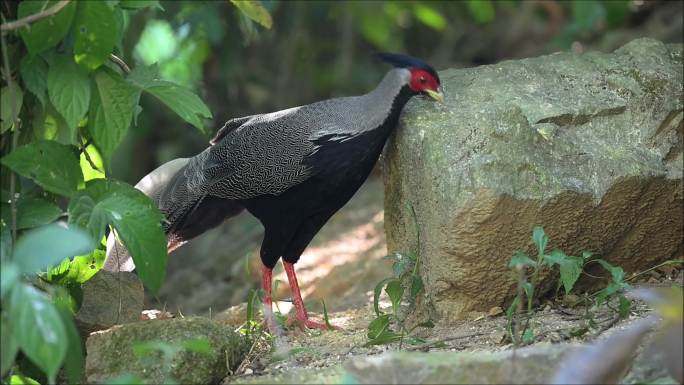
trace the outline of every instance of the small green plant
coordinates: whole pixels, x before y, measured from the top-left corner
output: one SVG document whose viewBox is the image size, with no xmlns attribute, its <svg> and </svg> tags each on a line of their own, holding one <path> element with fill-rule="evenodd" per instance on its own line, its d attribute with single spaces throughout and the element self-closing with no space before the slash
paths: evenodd
<svg viewBox="0 0 684 385">
<path fill-rule="evenodd" d="M 558 266 L 559 278 L 556 290 L 558 291 L 562 286 L 566 295 L 570 293 L 588 263 L 598 263 L 611 274 L 611 281 L 606 287 L 597 292 L 594 306 L 602 305 L 612 296 L 629 288 L 629 284 L 625 282 L 624 272 L 622 268 L 615 266 L 600 258 L 593 258 L 593 253 L 584 250 L 581 257 L 569 255 L 558 249 L 553 250 L 547 254 L 546 250 L 549 240 L 542 227 L 536 226 L 532 233 L 532 239 L 537 251 L 536 260 L 521 251 L 516 251 L 509 262 L 509 267 L 514 270 L 518 284 L 516 296 L 506 310 L 507 322 L 507 331 L 512 342 L 517 345 L 521 343 L 526 344 L 533 342 L 535 337 L 532 319 L 535 293 L 539 285 L 540 277 L 540 271 L 544 268 L 553 268 Z M 622 294 L 618 300 L 618 315 L 622 318 L 627 317 L 631 308 L 631 301 Z M 520 318 L 525 312 L 525 322 L 521 325 Z"/>
<path fill-rule="evenodd" d="M 412 205 L 406 204 L 415 225 L 417 236 L 416 255 L 410 254 L 392 253 L 384 258 L 393 260 L 393 276 L 383 279 L 375 286 L 373 303 L 376 317 L 368 326 L 367 341 L 366 346 L 384 344 L 400 341 L 400 349 L 405 339 L 410 344 L 424 343 L 424 340 L 410 335 L 418 327 L 434 328 L 434 323 L 430 320 L 409 327 L 406 325 L 407 315 L 402 316 L 401 307 L 402 301 L 405 297 L 409 302 L 409 306 L 413 305 L 423 289 L 423 282 L 418 270 L 420 251 L 420 235 L 415 212 Z M 379 306 L 379 299 L 383 289 L 390 299 L 392 309 L 392 313 L 384 313 Z M 392 329 L 392 323 L 396 323 L 397 330 Z"/>
</svg>

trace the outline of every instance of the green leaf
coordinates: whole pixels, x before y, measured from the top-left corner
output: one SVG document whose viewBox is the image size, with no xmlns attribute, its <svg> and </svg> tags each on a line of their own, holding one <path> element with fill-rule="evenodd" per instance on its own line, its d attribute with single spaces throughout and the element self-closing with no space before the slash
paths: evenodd
<svg viewBox="0 0 684 385">
<path fill-rule="evenodd" d="M 16 83 L 16 82 L 11 81 L 8 86 L 3 87 L 0 91 L 1 100 L 0 101 L 0 133 L 3 133 L 12 127 L 21 110 L 23 103 L 23 91 Z"/>
<path fill-rule="evenodd" d="M 20 229 L 32 228 L 48 224 L 54 221 L 62 214 L 62 210 L 54 204 L 38 198 L 26 198 L 18 201 L 17 208 L 17 228 Z"/>
<path fill-rule="evenodd" d="M 117 30 L 113 11 L 105 1 L 85 1 L 78 4 L 79 5 L 74 22 L 74 32 L 75 36 L 74 51 L 74 56 L 75 62 L 90 70 L 96 69 L 108 60 L 116 42 L 116 33 L 112 32 Z"/>
<path fill-rule="evenodd" d="M 87 111 L 89 106 L 91 94 L 91 85 L 87 73 L 69 57 L 64 55 L 60 55 L 55 58 L 54 62 L 49 68 L 47 81 L 49 98 L 56 109 L 64 118 L 67 124 L 71 128 L 76 127 Z"/>
<path fill-rule="evenodd" d="M 422 279 L 419 275 L 415 274 L 417 275 L 412 275 L 412 277 L 410 289 L 410 296 L 415 299 L 420 291 L 423 289 L 423 283 Z"/>
<path fill-rule="evenodd" d="M 109 164 L 114 151 L 119 145 L 128 131 L 132 118 L 139 91 L 136 90 L 119 75 L 108 69 L 100 69 L 95 73 L 96 93 L 93 97 L 93 101 L 90 113 L 88 128 L 106 163 Z"/>
<path fill-rule="evenodd" d="M 586 261 L 587 261 L 593 256 L 593 252 L 589 251 L 583 251 L 582 254 L 582 258 Z"/>
<path fill-rule="evenodd" d="M 10 294 L 12 289 L 19 280 L 20 274 L 19 270 L 16 264 L 8 262 L 2 262 L 0 270 L 0 299 L 5 299 Z"/>
<path fill-rule="evenodd" d="M 264 27 L 268 29 L 272 27 L 273 22 L 271 16 L 267 10 L 263 7 L 259 1 L 253 0 L 231 0 L 231 3 L 236 7 L 246 16 L 252 20 L 260 24 Z"/>
<path fill-rule="evenodd" d="M 4 376 L 14 363 L 14 359 L 18 351 L 19 347 L 17 342 L 13 335 L 12 330 L 7 319 L 6 320 L 7 315 L 5 312 L 1 315 L 0 324 L 0 376 Z"/>
<path fill-rule="evenodd" d="M 390 321 L 390 316 L 392 316 L 388 314 L 384 314 L 371 321 L 368 327 L 368 331 L 367 335 L 368 339 L 373 340 L 379 336 L 388 329 Z"/>
<path fill-rule="evenodd" d="M 118 237 L 131 255 L 141 280 L 155 293 L 159 290 L 164 279 L 166 268 L 166 237 L 161 226 L 162 215 L 151 199 L 138 190 L 127 184 L 113 180 L 97 179 L 86 183 L 85 190 L 80 191 L 72 198 L 68 209 L 69 213 L 69 223 L 87 229 L 94 239 L 102 239 L 107 223 L 113 226 Z"/>
<path fill-rule="evenodd" d="M 533 342 L 535 337 L 534 332 L 532 329 L 533 328 L 528 327 L 523 333 L 522 339 L 523 343 L 528 344 L 532 343 Z"/>
<path fill-rule="evenodd" d="M 97 149 L 93 144 L 86 147 L 85 151 L 81 153 L 79 161 L 82 173 L 86 182 L 95 179 L 101 179 L 107 177 L 104 171 L 103 160 Z M 93 168 L 93 167 L 86 156 L 86 153 L 95 166 L 97 168 Z"/>
<path fill-rule="evenodd" d="M 632 304 L 630 300 L 624 296 L 619 297 L 619 302 L 618 311 L 620 319 L 624 319 L 628 318 L 631 310 L 631 306 Z M 679 305 L 681 306 L 681 302 Z"/>
<path fill-rule="evenodd" d="M 391 280 L 385 288 L 385 291 L 388 295 L 391 301 L 394 313 L 397 312 L 403 295 L 404 289 L 401 284 L 400 280 Z"/>
<path fill-rule="evenodd" d="M 325 324 L 329 329 L 333 329 L 333 326 L 330 324 L 327 309 L 324 301 L 320 301 L 322 302 L 323 312 L 323 317 Z"/>
<path fill-rule="evenodd" d="M 622 283 L 624 280 L 624 272 L 622 268 L 618 266 L 614 266 L 602 259 L 596 259 L 596 262 L 606 269 L 611 274 L 613 282 L 618 283 Z"/>
<path fill-rule="evenodd" d="M 90 254 L 77 256 L 72 259 L 68 258 L 64 259 L 58 266 L 48 270 L 47 281 L 53 283 L 57 283 L 61 285 L 66 286 L 77 284 L 82 284 L 94 276 L 102 267 L 106 256 L 104 251 L 99 249 L 94 249 Z"/>
<path fill-rule="evenodd" d="M 568 258 L 565 254 L 565 253 L 558 249 L 554 249 L 550 254 L 546 255 L 543 256 L 543 263 L 550 266 L 555 265 L 561 265 L 566 262 Z"/>
<path fill-rule="evenodd" d="M 68 229 L 55 224 L 36 229 L 26 233 L 17 241 L 14 252 L 14 261 L 17 265 L 22 273 L 35 273 L 68 257 L 85 254 L 91 251 L 94 247 L 94 243 L 88 235 L 79 229 L 70 228 Z"/>
<path fill-rule="evenodd" d="M 164 11 L 164 8 L 160 4 L 158 0 L 122 0 L 118 3 L 121 8 L 135 10 L 133 9 L 150 8 L 155 8 Z"/>
<path fill-rule="evenodd" d="M 70 2 L 59 12 L 53 15 L 31 24 L 30 27 L 20 28 L 19 32 L 30 54 L 34 55 L 55 46 L 65 37 L 69 30 L 76 8 L 76 2 Z M 19 4 L 17 16 L 20 19 L 40 12 L 55 5 L 58 1 L 54 0 L 48 1 L 43 0 L 41 1 L 23 1 Z"/>
<path fill-rule="evenodd" d="M 529 257 L 528 255 L 521 251 L 516 251 L 512 257 L 509 263 L 508 268 L 515 268 L 528 266 L 536 269 L 536 262 Z"/>
<path fill-rule="evenodd" d="M 565 261 L 560 264 L 560 275 L 566 294 L 570 293 L 580 275 L 582 271 L 584 261 L 582 258 L 573 256 L 566 256 Z"/>
<path fill-rule="evenodd" d="M 374 298 L 373 302 L 374 306 L 374 310 L 377 316 L 379 316 L 384 313 L 379 309 L 379 298 L 386 283 L 396 279 L 392 277 L 388 278 L 386 278 L 382 280 L 375 286 L 374 291 Z"/>
<path fill-rule="evenodd" d="M 40 383 L 34 379 L 26 376 L 20 375 L 12 375 L 9 384 L 12 385 L 40 385 Z"/>
<path fill-rule="evenodd" d="M 140 65 L 131 70 L 131 71 L 125 79 L 133 85 L 141 89 L 144 89 L 152 85 L 154 81 L 159 79 L 159 67 L 158 63 L 154 63 L 148 66 Z"/>
<path fill-rule="evenodd" d="M 187 89 L 171 82 L 159 80 L 154 80 L 145 90 L 155 96 L 170 108 L 184 120 L 204 132 L 203 125 L 200 118 L 211 118 L 212 115 L 209 109 L 199 97 Z"/>
<path fill-rule="evenodd" d="M 34 94 L 43 105 L 45 105 L 46 99 L 47 86 L 48 66 L 42 57 L 37 55 L 35 56 L 25 56 L 22 60 L 20 66 L 20 71 L 23 82 L 27 90 Z"/>
<path fill-rule="evenodd" d="M 71 311 L 67 303 L 61 302 L 63 303 L 57 303 L 57 309 L 66 333 L 67 347 L 64 364 L 68 379 L 70 384 L 77 384 L 82 382 L 82 375 L 84 367 L 84 353 L 82 349 L 80 335 L 74 323 Z"/>
<path fill-rule="evenodd" d="M 58 143 L 54 141 L 40 140 L 19 147 L 1 159 L 0 162 L 22 176 L 32 179 L 44 189 L 57 194 L 68 196 L 73 194 L 83 179 L 74 147 Z"/>
<path fill-rule="evenodd" d="M 50 383 L 54 383 L 56 375 L 63 362 L 67 349 L 67 333 L 58 310 L 46 296 L 28 284 L 20 284 L 13 290 L 10 305 L 10 324 L 20 348 L 32 362 L 45 372 Z"/>
<path fill-rule="evenodd" d="M 482 24 L 486 24 L 490 23 L 494 20 L 495 14 L 494 6 L 490 0 L 468 0 L 466 4 L 470 14 L 478 23 Z"/>
<path fill-rule="evenodd" d="M 548 241 L 549 240 L 541 226 L 534 226 L 532 238 L 534 243 L 537 248 L 539 255 L 543 254 L 546 248 Z"/>
<path fill-rule="evenodd" d="M 414 13 L 417 19 L 429 27 L 439 31 L 443 30 L 446 27 L 447 23 L 446 19 L 438 11 L 431 7 L 425 4 L 416 3 L 414 7 Z"/>
<path fill-rule="evenodd" d="M 392 331 L 386 330 L 374 338 L 369 340 L 364 346 L 379 345 L 386 344 L 394 342 L 401 340 L 402 335 Z"/>
</svg>

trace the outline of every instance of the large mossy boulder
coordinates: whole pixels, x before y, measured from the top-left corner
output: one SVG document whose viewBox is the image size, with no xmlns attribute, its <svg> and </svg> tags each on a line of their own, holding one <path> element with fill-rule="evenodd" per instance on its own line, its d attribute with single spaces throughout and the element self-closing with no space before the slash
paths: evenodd
<svg viewBox="0 0 684 385">
<path fill-rule="evenodd" d="M 86 364 L 85 375 L 88 383 L 106 383 L 113 379 L 127 375 L 134 375 L 148 383 L 159 384 L 173 380 L 183 384 L 197 384 L 218 383 L 240 364 L 250 346 L 245 338 L 230 328 L 205 318 L 192 318 L 144 321 L 116 326 L 108 330 L 92 333 L 86 341 Z M 181 348 L 198 339 L 208 340 L 209 347 L 208 351 L 199 351 L 188 348 Z M 136 348 L 148 343 L 160 347 L 147 352 L 136 352 Z M 178 350 L 176 354 L 169 355 L 168 350 Z M 167 355 L 162 354 L 166 349 Z"/>
<path fill-rule="evenodd" d="M 532 254 L 531 230 L 541 224 L 551 239 L 549 246 L 576 255 L 587 249 L 632 273 L 683 254 L 682 217 L 682 182 L 683 80 L 682 45 L 666 45 L 651 39 L 638 39 L 611 53 L 564 53 L 465 69 L 450 69 L 439 73 L 447 95 L 444 105 L 414 99 L 405 110 L 398 132 L 388 145 L 385 164 L 385 223 L 389 251 L 420 253 L 420 269 L 426 287 L 422 309 L 438 317 L 457 318 L 505 304 L 515 295 L 515 283 L 507 266 L 512 254 L 519 249 Z M 415 209 L 417 224 L 407 208 L 408 203 Z"/>
</svg>

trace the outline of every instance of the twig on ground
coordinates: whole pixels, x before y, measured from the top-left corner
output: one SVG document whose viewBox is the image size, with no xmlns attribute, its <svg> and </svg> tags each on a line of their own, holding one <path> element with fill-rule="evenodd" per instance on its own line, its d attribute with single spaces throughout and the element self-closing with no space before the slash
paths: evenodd
<svg viewBox="0 0 684 385">
<path fill-rule="evenodd" d="M 3 33 L 23 27 L 29 26 L 30 24 L 40 20 L 51 16 L 61 11 L 71 0 L 61 0 L 53 6 L 35 14 L 30 15 L 24 18 L 20 19 L 10 22 L 3 23 L 0 27 L 0 29 Z"/>
<path fill-rule="evenodd" d="M 406 349 L 406 351 L 411 351 L 428 349 L 433 346 L 448 342 L 465 338 L 488 335 L 488 333 L 477 332 L 477 333 L 466 334 L 455 336 L 449 337 L 442 339 L 425 343 L 420 345 L 412 346 Z"/>
</svg>

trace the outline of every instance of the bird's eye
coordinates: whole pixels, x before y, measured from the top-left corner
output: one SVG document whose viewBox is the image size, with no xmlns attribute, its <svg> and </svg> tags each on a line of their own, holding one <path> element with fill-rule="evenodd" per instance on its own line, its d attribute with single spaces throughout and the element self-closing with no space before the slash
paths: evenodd
<svg viewBox="0 0 684 385">
<path fill-rule="evenodd" d="M 425 84 L 427 81 L 428 80 L 424 77 L 420 77 L 419 80 L 421 84 Z"/>
</svg>

